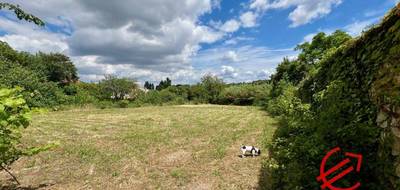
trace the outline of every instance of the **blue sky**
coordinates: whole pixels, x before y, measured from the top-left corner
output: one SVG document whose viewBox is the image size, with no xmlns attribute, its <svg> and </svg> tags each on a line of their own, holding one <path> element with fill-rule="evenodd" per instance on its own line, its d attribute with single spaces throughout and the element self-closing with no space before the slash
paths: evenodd
<svg viewBox="0 0 400 190">
<path fill-rule="evenodd" d="M 318 32 L 330 33 L 338 29 L 343 30 L 356 37 L 364 28 L 377 23 L 399 0 L 200 0 L 149 0 L 145 2 L 138 0 L 125 1 L 73 0 L 54 1 L 48 0 L 27 1 L 19 0 L 11 0 L 6 2 L 18 4 L 27 11 L 32 13 L 46 21 L 46 27 L 42 28 L 15 19 L 13 15 L 6 11 L 0 11 L 0 40 L 5 41 L 18 50 L 32 52 L 59 52 L 69 55 L 77 67 L 81 81 L 98 81 L 106 74 L 135 78 L 142 83 L 147 80 L 155 83 L 165 77 L 171 77 L 174 83 L 196 83 L 205 74 L 217 75 L 227 82 L 243 82 L 269 78 L 283 57 L 295 58 L 297 54 L 293 49 L 297 44 L 310 40 Z"/>
</svg>

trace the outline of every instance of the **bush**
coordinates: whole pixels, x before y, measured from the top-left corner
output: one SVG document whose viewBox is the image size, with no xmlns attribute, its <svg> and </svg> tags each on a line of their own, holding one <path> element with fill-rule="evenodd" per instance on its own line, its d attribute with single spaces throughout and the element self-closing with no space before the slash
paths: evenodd
<svg viewBox="0 0 400 190">
<path fill-rule="evenodd" d="M 159 91 L 152 90 L 142 94 L 134 101 L 141 105 L 160 105 L 162 104 L 162 100 Z"/>
<path fill-rule="evenodd" d="M 223 104 L 246 105 L 264 105 L 268 98 L 270 92 L 271 86 L 272 85 L 266 84 L 262 84 L 258 85 L 254 84 L 241 84 L 239 85 L 233 85 L 223 89 L 219 96 L 218 101 L 218 103 Z"/>
<path fill-rule="evenodd" d="M 98 101 L 97 103 L 96 101 L 96 105 L 95 103 L 96 107 L 97 107 L 101 109 L 104 109 L 113 107 L 112 104 L 112 102 L 108 101 Z"/>
<path fill-rule="evenodd" d="M 209 96 L 207 91 L 204 87 L 199 84 L 195 85 L 190 86 L 188 94 L 188 100 L 193 102 L 197 104 L 209 103 Z"/>
<path fill-rule="evenodd" d="M 287 115 L 291 113 L 292 109 L 294 109 L 294 106 L 295 102 L 301 102 L 301 100 L 300 99 L 296 97 L 295 92 L 296 94 L 296 87 L 287 82 L 283 80 L 279 82 L 277 89 L 279 89 L 280 93 L 280 95 L 272 99 L 268 102 L 267 107 L 268 112 L 276 116 L 283 115 Z"/>
<path fill-rule="evenodd" d="M 127 100 L 120 100 L 122 101 L 118 101 L 118 104 L 119 108 L 127 108 L 129 104 L 129 101 Z"/>
</svg>

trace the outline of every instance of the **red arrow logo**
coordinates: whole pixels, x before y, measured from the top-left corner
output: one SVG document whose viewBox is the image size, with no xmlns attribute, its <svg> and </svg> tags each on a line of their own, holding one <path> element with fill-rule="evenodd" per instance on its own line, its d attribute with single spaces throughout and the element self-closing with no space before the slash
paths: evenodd
<svg viewBox="0 0 400 190">
<path fill-rule="evenodd" d="M 320 174 L 317 178 L 318 181 L 322 181 L 321 189 L 325 189 L 328 188 L 331 190 L 355 190 L 361 186 L 360 182 L 358 182 L 354 185 L 352 187 L 346 188 L 342 188 L 334 187 L 332 184 L 339 180 L 354 170 L 354 166 L 351 166 L 341 172 L 332 178 L 328 180 L 326 177 L 336 171 L 340 169 L 347 164 L 350 163 L 350 159 L 348 158 L 345 159 L 333 167 L 326 171 L 325 172 L 325 167 L 326 163 L 331 156 L 335 153 L 340 151 L 341 150 L 338 146 L 328 152 L 324 157 L 320 166 Z M 344 154 L 348 157 L 355 158 L 357 159 L 357 165 L 356 172 L 360 172 L 362 161 L 362 155 L 347 152 Z"/>
</svg>

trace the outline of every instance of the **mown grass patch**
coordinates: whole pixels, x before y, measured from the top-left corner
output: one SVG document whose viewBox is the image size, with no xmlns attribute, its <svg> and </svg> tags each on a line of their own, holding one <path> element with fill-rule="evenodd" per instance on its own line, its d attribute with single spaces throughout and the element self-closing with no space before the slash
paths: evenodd
<svg viewBox="0 0 400 190">
<path fill-rule="evenodd" d="M 253 172 L 259 170 L 262 157 L 245 159 L 238 158 L 240 144 L 249 144 L 261 147 L 263 139 L 272 137 L 275 125 L 267 115 L 256 107 L 200 105 L 198 106 L 163 106 L 117 109 L 77 109 L 39 114 L 34 114 L 32 126 L 28 128 L 23 139 L 26 144 L 33 145 L 38 145 L 56 141 L 60 145 L 53 150 L 28 158 L 22 159 L 13 165 L 13 169 L 24 186 L 39 186 L 43 181 L 51 183 L 53 189 L 74 189 L 84 187 L 96 189 L 100 188 L 171 189 L 190 189 L 200 186 L 217 189 L 239 189 L 255 187 L 257 183 L 258 174 Z M 0 175 L 0 182 L 5 181 L 6 176 Z"/>
</svg>

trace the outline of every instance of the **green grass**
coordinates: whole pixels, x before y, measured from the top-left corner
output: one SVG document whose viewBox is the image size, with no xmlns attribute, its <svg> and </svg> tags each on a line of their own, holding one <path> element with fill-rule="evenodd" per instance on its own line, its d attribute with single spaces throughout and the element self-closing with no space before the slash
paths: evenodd
<svg viewBox="0 0 400 190">
<path fill-rule="evenodd" d="M 34 114 L 32 125 L 25 131 L 23 140 L 26 145 L 42 145 L 52 142 L 57 142 L 59 146 L 51 150 L 29 158 L 22 158 L 11 167 L 24 186 L 39 186 L 44 183 L 51 184 L 51 189 L 76 189 L 85 188 L 102 189 L 106 188 L 149 189 L 191 189 L 196 187 L 228 189 L 242 189 L 253 188 L 257 183 L 262 157 L 242 159 L 238 157 L 240 144 L 249 144 L 262 147 L 262 141 L 266 138 L 270 140 L 275 129 L 275 122 L 262 111 L 255 107 L 221 106 L 205 105 L 193 106 L 173 106 L 151 107 L 120 109 L 78 109 L 38 114 Z M 0 183 L 6 182 L 6 175 L 0 174 Z"/>
</svg>

